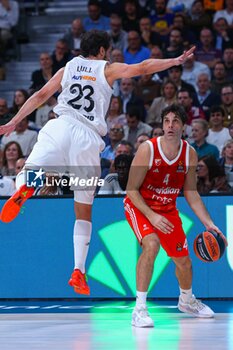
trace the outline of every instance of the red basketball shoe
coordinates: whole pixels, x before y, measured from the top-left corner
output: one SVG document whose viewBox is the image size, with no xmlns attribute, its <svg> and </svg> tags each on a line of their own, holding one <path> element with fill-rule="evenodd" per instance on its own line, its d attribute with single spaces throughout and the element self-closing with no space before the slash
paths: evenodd
<svg viewBox="0 0 233 350">
<path fill-rule="evenodd" d="M 73 287 L 75 292 L 81 294 L 90 295 L 90 289 L 86 282 L 87 280 L 86 275 L 82 273 L 79 269 L 75 269 L 72 274 L 70 279 L 68 282 L 69 285 Z"/>
<path fill-rule="evenodd" d="M 35 188 L 30 188 L 25 185 L 22 185 L 19 189 L 19 190 L 14 193 L 11 198 L 7 200 L 2 209 L 0 216 L 1 221 L 5 222 L 3 223 L 8 223 L 15 219 L 19 213 L 21 208 L 27 199 L 29 199 L 33 194 L 35 190 Z"/>
</svg>

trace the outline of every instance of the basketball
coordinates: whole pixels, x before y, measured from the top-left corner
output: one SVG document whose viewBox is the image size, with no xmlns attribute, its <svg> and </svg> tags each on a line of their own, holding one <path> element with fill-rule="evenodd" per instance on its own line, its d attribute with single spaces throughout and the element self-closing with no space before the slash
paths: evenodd
<svg viewBox="0 0 233 350">
<path fill-rule="evenodd" d="M 194 241 L 194 245 L 193 245 L 196 256 L 201 260 L 205 262 L 212 262 L 217 261 L 221 258 L 224 253 L 225 249 L 225 244 L 223 238 L 215 232 L 213 231 L 205 231 L 199 234 L 198 234 Z"/>
</svg>

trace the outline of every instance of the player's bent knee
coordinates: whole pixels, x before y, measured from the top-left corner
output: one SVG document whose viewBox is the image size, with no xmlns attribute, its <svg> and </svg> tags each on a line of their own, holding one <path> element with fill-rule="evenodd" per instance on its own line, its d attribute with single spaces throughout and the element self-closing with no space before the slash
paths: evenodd
<svg viewBox="0 0 233 350">
<path fill-rule="evenodd" d="M 159 250 L 160 246 L 160 242 L 157 236 L 155 234 L 151 235 L 153 234 L 146 236 L 145 236 L 142 241 L 142 246 L 143 250 L 147 250 L 149 252 L 153 254 L 157 254 Z"/>
<path fill-rule="evenodd" d="M 184 256 L 186 257 L 174 258 L 173 260 L 178 268 L 182 270 L 187 270 L 192 268 L 192 262 L 189 256 Z"/>
</svg>

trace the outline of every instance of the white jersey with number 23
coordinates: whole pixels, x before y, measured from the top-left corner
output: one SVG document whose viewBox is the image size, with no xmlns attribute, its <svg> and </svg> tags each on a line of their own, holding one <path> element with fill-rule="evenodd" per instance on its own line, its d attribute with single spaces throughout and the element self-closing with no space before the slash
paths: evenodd
<svg viewBox="0 0 233 350">
<path fill-rule="evenodd" d="M 105 117 L 109 107 L 111 97 L 113 92 L 105 77 L 104 71 L 107 62 L 103 60 L 93 60 L 80 56 L 76 57 L 66 64 L 61 84 L 62 86 L 62 91 L 58 98 L 58 103 L 54 108 L 54 112 L 59 116 L 63 115 L 64 116 L 68 115 L 76 118 L 79 122 L 83 123 L 98 133 L 99 135 L 104 136 L 107 132 L 107 126 L 105 121 Z"/>
</svg>

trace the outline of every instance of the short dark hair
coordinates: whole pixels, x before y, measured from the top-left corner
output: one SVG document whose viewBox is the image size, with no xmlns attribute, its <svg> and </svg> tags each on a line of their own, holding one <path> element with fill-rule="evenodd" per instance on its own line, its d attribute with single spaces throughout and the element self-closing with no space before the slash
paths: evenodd
<svg viewBox="0 0 233 350">
<path fill-rule="evenodd" d="M 101 47 L 102 47 L 106 50 L 108 50 L 110 46 L 110 38 L 107 32 L 98 30 L 90 30 L 82 35 L 81 44 L 80 43 L 81 54 L 82 56 L 87 57 L 91 55 L 93 56 L 97 56 L 99 52 Z"/>
<path fill-rule="evenodd" d="M 138 121 L 142 119 L 142 114 L 140 108 L 137 104 L 128 103 L 126 109 L 126 114 L 130 117 L 136 117 Z"/>
<path fill-rule="evenodd" d="M 162 123 L 166 115 L 170 113 L 174 113 L 182 122 L 184 125 L 187 121 L 187 115 L 183 107 L 176 104 L 173 104 L 167 107 L 163 110 L 161 115 Z"/>
<path fill-rule="evenodd" d="M 213 105 L 212 107 L 211 105 L 210 112 L 210 117 L 212 113 L 215 113 L 220 112 L 224 118 L 225 113 L 223 108 L 219 105 Z"/>
<path fill-rule="evenodd" d="M 115 168 L 116 168 L 120 165 L 119 164 L 123 162 L 127 168 L 130 168 L 132 162 L 134 157 L 132 156 L 134 155 L 121 154 L 119 155 L 115 158 L 114 163 Z"/>
</svg>

